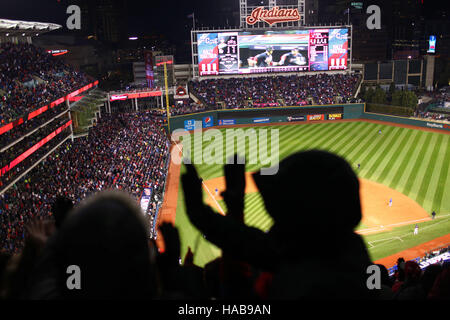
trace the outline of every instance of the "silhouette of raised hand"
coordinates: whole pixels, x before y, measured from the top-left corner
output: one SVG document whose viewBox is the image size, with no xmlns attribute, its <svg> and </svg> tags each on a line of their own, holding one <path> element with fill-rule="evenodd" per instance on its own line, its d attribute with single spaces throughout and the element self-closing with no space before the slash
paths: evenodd
<svg viewBox="0 0 450 320">
<path fill-rule="evenodd" d="M 226 190 L 221 193 L 221 197 L 222 196 L 227 206 L 227 215 L 241 222 L 244 222 L 244 202 L 246 181 L 245 180 L 245 162 L 240 159 L 236 153 L 233 157 L 232 164 L 228 164 L 224 166 L 224 170 L 226 185 Z"/>
<path fill-rule="evenodd" d="M 160 231 L 164 240 L 165 248 L 164 256 L 167 257 L 167 263 L 173 266 L 177 266 L 179 264 L 180 250 L 180 240 L 178 231 L 176 227 L 169 223 L 163 223 L 159 228 Z"/>
<path fill-rule="evenodd" d="M 190 220 L 197 228 L 201 229 L 205 222 L 205 215 L 214 214 L 213 210 L 208 206 L 203 203 L 202 183 L 202 179 L 198 175 L 194 165 L 190 164 L 186 164 L 187 172 L 181 176 L 181 181 L 182 183 L 187 214 Z"/>
</svg>

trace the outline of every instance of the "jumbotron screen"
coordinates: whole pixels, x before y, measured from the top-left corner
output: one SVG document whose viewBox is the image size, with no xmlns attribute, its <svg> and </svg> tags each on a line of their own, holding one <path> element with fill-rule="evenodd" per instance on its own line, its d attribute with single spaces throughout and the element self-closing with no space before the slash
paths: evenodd
<svg viewBox="0 0 450 320">
<path fill-rule="evenodd" d="M 213 75 L 246 74 L 276 72 L 317 71 L 340 70 L 347 70 L 348 42 L 348 28 L 339 28 L 337 29 L 319 29 L 271 31 L 233 32 L 201 33 L 197 34 L 198 58 L 199 76 Z"/>
</svg>

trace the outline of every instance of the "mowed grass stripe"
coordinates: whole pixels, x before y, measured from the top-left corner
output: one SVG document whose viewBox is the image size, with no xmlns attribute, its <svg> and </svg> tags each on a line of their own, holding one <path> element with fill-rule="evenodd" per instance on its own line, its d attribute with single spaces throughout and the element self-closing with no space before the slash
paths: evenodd
<svg viewBox="0 0 450 320">
<path fill-rule="evenodd" d="M 283 129 L 280 133 L 280 155 L 282 151 L 290 147 L 294 148 L 302 143 L 306 139 L 310 137 L 315 135 L 320 129 L 316 127 L 312 126 L 305 126 L 308 130 L 300 130 L 299 126 L 291 128 L 291 130 L 287 130 Z"/>
<path fill-rule="evenodd" d="M 442 213 L 450 212 L 450 207 L 445 207 L 442 202 L 444 191 L 448 191 L 449 194 L 450 192 L 447 188 L 446 181 L 448 179 L 448 175 L 450 163 L 450 138 L 447 137 L 446 149 L 444 159 L 440 172 L 438 181 L 438 185 L 433 199 L 433 206 L 435 206 L 437 214 Z M 445 198 L 447 202 L 445 203 L 449 204 L 450 200 L 448 193 Z"/>
<path fill-rule="evenodd" d="M 374 142 L 371 146 L 361 153 L 358 159 L 361 159 L 357 162 L 362 163 L 361 172 L 365 179 L 367 173 L 370 169 L 372 164 L 375 160 L 374 155 L 380 151 L 383 145 L 387 144 L 387 137 L 390 137 L 392 133 L 396 132 L 400 128 L 389 128 L 389 129 L 382 130 L 386 132 L 386 133 L 382 135 L 378 135 L 378 138 L 374 138 L 379 141 Z"/>
<path fill-rule="evenodd" d="M 396 147 L 394 151 L 388 159 L 386 164 L 381 172 L 377 178 L 377 182 L 383 183 L 387 176 L 395 172 L 394 168 L 396 163 L 397 163 L 401 162 L 399 160 L 404 156 L 404 152 L 403 152 L 407 145 L 413 140 L 412 136 L 415 131 L 406 129 L 404 130 L 405 134 L 399 143 L 398 147 Z"/>
<path fill-rule="evenodd" d="M 324 141 L 340 131 L 339 125 L 338 127 L 336 122 L 333 125 L 328 128 L 327 128 L 321 124 L 315 124 L 315 126 L 318 126 L 320 136 L 318 139 L 317 136 L 312 136 L 307 139 L 305 139 L 300 150 L 296 150 L 296 151 L 316 149 L 320 145 L 322 141 Z M 284 152 L 281 152 L 281 158 L 283 158 L 293 153 L 295 151 L 291 149 L 292 148 L 287 147 L 287 148 L 282 151 Z"/>
<path fill-rule="evenodd" d="M 359 160 L 361 159 L 363 154 L 365 154 L 368 149 L 372 146 L 373 148 L 373 141 L 378 133 L 369 133 L 366 137 L 361 143 L 359 147 L 358 145 L 355 149 L 350 152 L 349 157 L 351 159 L 355 162 L 361 163 L 362 167 L 366 166 Z"/>
<path fill-rule="evenodd" d="M 352 131 L 347 134 L 348 135 L 341 139 L 340 144 L 333 145 L 329 149 L 330 152 L 334 152 L 339 155 L 343 157 L 346 153 L 346 151 L 350 148 L 352 149 L 355 144 L 356 146 L 358 141 L 364 139 L 366 134 L 370 131 L 370 126 L 365 126 L 363 122 L 356 122 L 359 126 L 354 127 Z"/>
<path fill-rule="evenodd" d="M 435 133 L 431 133 L 431 139 L 428 145 L 426 152 L 422 154 L 422 164 L 419 166 L 415 181 L 412 186 L 410 190 L 409 196 L 413 198 L 417 201 L 417 198 L 420 187 L 424 177 L 429 174 L 432 174 L 432 172 L 428 172 L 427 169 L 428 165 L 432 160 L 432 156 L 435 144 L 437 141 L 438 135 Z"/>
<path fill-rule="evenodd" d="M 246 224 L 254 224 L 268 214 L 265 212 L 263 202 L 255 197 L 256 202 L 254 200 L 253 205 L 246 205 L 245 208 L 245 220 Z"/>
<path fill-rule="evenodd" d="M 414 168 L 415 161 L 419 159 L 417 158 L 421 158 L 423 163 L 425 156 L 427 155 L 421 153 L 421 146 L 425 143 L 427 139 L 427 135 L 426 132 L 422 132 L 424 133 L 419 142 L 416 146 L 408 163 L 402 178 L 399 182 L 397 188 L 397 190 L 403 193 L 404 188 L 405 189 L 407 182 L 408 184 L 408 179 L 412 172 Z"/>
<path fill-rule="evenodd" d="M 430 132 L 426 132 L 425 135 L 425 141 L 422 145 L 415 162 L 413 166 L 412 165 L 412 170 L 407 180 L 403 190 L 403 194 L 409 196 L 414 183 L 420 168 L 423 164 L 424 156 L 426 156 L 427 152 L 429 152 L 428 148 L 429 148 L 431 140 L 433 136 Z"/>
<path fill-rule="evenodd" d="M 339 123 L 335 123 L 334 126 L 329 128 L 329 129 L 324 126 L 323 125 L 323 130 L 322 134 L 320 138 L 311 140 L 310 142 L 311 142 L 308 147 L 310 149 L 315 149 L 322 148 L 324 142 L 327 141 L 337 134 L 342 131 L 342 126 L 339 126 Z M 346 123 L 344 124 L 348 124 L 350 123 Z"/>
<path fill-rule="evenodd" d="M 434 167 L 424 200 L 422 207 L 429 212 L 436 211 L 440 210 L 434 206 L 433 200 L 439 186 L 439 178 L 441 170 L 443 165 L 444 165 L 449 161 L 445 159 L 446 147 L 448 139 L 450 139 L 450 135 L 442 135 L 442 141 L 440 142 L 440 146 L 439 151 L 436 157 L 436 161 Z"/>
<path fill-rule="evenodd" d="M 322 133 L 326 129 L 319 124 L 315 124 L 310 126 L 314 129 L 301 137 L 297 137 L 297 135 L 293 134 L 286 139 L 281 139 L 280 154 L 280 158 L 282 159 L 288 155 L 294 152 L 306 149 L 310 145 L 312 145 L 314 139 L 316 139 L 317 135 Z M 294 140 L 297 140 L 295 146 L 293 145 Z"/>
<path fill-rule="evenodd" d="M 325 150 L 330 150 L 332 146 L 339 145 L 341 145 L 343 139 L 347 136 L 352 132 L 358 127 L 358 123 L 354 122 L 350 122 L 350 125 L 346 126 L 342 126 L 342 129 L 336 135 L 324 142 L 320 148 L 320 149 Z"/>
<path fill-rule="evenodd" d="M 439 152 L 443 138 L 443 135 L 438 135 L 437 140 L 434 144 L 433 152 L 432 152 L 430 160 L 427 167 L 426 168 L 424 176 L 422 178 L 422 182 L 420 186 L 417 198 L 417 202 L 423 207 L 424 200 L 427 193 L 430 182 L 432 177 Z"/>
<path fill-rule="evenodd" d="M 323 149 L 342 157 L 348 161 L 352 166 L 352 161 L 347 160 L 343 154 L 342 150 L 348 147 L 352 144 L 352 141 L 356 140 L 361 132 L 361 128 L 360 127 L 362 123 L 358 122 L 356 126 L 352 126 L 343 131 L 343 135 L 338 136 L 330 140 L 323 145 Z"/>
<path fill-rule="evenodd" d="M 265 231 L 265 229 L 268 226 L 273 224 L 273 221 L 271 217 L 266 213 L 265 214 L 261 214 L 257 216 L 257 219 L 248 220 L 247 219 L 245 223 L 250 226 L 258 228 Z M 261 210 L 264 208 L 260 207 L 258 208 L 254 208 L 257 209 Z"/>
<path fill-rule="evenodd" d="M 350 141 L 350 136 L 354 139 L 361 130 L 362 124 L 361 122 L 352 122 L 353 125 L 343 129 L 341 134 L 333 139 L 332 139 L 325 143 L 323 149 L 327 150 L 329 152 L 336 153 L 334 154 L 340 155 L 340 151 L 347 146 L 347 145 Z"/>
<path fill-rule="evenodd" d="M 375 154 L 373 154 L 372 158 L 375 159 L 374 163 L 371 165 L 365 177 L 365 178 L 370 180 L 375 172 L 377 170 L 381 163 L 387 160 L 387 155 L 394 150 L 400 140 L 399 138 L 402 133 L 405 134 L 404 129 L 398 127 L 390 136 Z"/>
<path fill-rule="evenodd" d="M 265 230 L 269 226 L 273 224 L 273 220 L 270 216 L 265 210 L 263 201 L 259 193 L 255 193 L 245 195 L 247 200 L 245 206 L 245 211 L 244 220 L 247 225 L 256 227 Z"/>
<path fill-rule="evenodd" d="M 355 158 L 351 156 L 352 153 L 363 146 L 365 141 L 369 139 L 369 133 L 373 130 L 376 125 L 372 123 L 368 123 L 366 127 L 362 131 L 358 132 L 356 136 L 351 135 L 347 138 L 345 147 L 342 148 L 341 152 L 341 156 L 343 156 L 349 163 L 353 163 Z M 366 123 L 360 122 L 364 124 Z"/>
<path fill-rule="evenodd" d="M 397 171 L 396 172 L 394 177 L 390 183 L 386 183 L 392 188 L 397 189 L 398 184 L 408 166 L 408 164 L 411 160 L 414 153 L 417 149 L 418 142 L 422 140 L 422 139 L 425 135 L 423 131 L 414 130 L 415 134 L 415 136 L 404 157 Z"/>
</svg>

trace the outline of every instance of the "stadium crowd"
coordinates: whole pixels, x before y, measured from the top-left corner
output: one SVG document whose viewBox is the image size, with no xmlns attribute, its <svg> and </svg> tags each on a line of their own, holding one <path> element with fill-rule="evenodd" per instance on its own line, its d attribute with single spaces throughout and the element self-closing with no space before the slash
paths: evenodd
<svg viewBox="0 0 450 320">
<path fill-rule="evenodd" d="M 427 92 L 421 92 L 422 96 L 427 98 L 428 102 L 424 103 L 418 105 L 414 113 L 415 117 L 427 119 L 431 120 L 446 121 L 450 121 L 450 86 L 448 86 L 435 91 Z"/>
<path fill-rule="evenodd" d="M 60 104 L 33 118 L 27 121 L 27 118 L 23 119 L 25 121 L 0 135 L 0 149 L 1 149 L 12 143 L 21 137 L 36 129 L 38 127 L 48 122 L 56 116 L 62 113 L 68 107 L 64 104 Z"/>
<path fill-rule="evenodd" d="M 182 100 L 178 100 L 180 101 L 176 105 L 172 105 L 170 109 L 171 116 L 175 116 L 179 115 L 188 114 L 206 111 L 207 110 L 205 106 L 201 103 L 197 103 L 190 99 L 186 99 Z"/>
<path fill-rule="evenodd" d="M 9 160 L 16 159 L 23 155 L 21 153 L 25 146 L 34 146 L 41 141 L 35 140 L 30 140 L 26 138 L 7 150 L 1 153 L 2 157 L 2 164 L 3 162 L 3 156 L 6 161 L 6 165 L 1 168 L 0 177 L 0 189 L 1 191 L 16 179 L 28 169 L 37 161 L 44 156 L 64 140 L 71 135 L 70 126 L 68 126 L 58 134 L 44 144 L 12 167 Z M 48 132 L 47 130 L 53 128 L 48 125 L 42 132 Z M 33 137 L 41 137 L 41 132 L 37 132 L 37 136 L 33 135 Z"/>
<path fill-rule="evenodd" d="M 18 241 L 23 239 L 25 245 L 19 254 L 4 250 L 0 252 L 0 298 L 7 299 L 210 299 L 222 300 L 235 299 L 267 300 L 313 298 L 407 300 L 450 299 L 450 266 L 448 262 L 431 265 L 422 271 L 416 262 L 399 259 L 397 273 L 390 278 L 386 268 L 381 265 L 380 289 L 370 290 L 367 286 L 367 269 L 372 263 L 361 237 L 353 231 L 361 219 L 357 177 L 345 160 L 322 151 L 300 152 L 283 160 L 275 177 L 254 173 L 255 182 L 275 223 L 268 233 L 246 226 L 243 217 L 245 181 L 245 165 L 227 165 L 227 190 L 222 194 L 227 207 L 227 216 L 217 215 L 203 203 L 202 182 L 193 166 L 188 164 L 182 180 L 186 212 L 191 222 L 208 240 L 223 250 L 221 256 L 200 268 L 194 262 L 195 252 L 188 248 L 184 262 L 180 264 L 181 244 L 177 228 L 168 223 L 160 226 L 166 250 L 158 252 L 155 242 L 149 238 L 149 226 L 133 198 L 120 191 L 105 191 L 88 196 L 96 190 L 104 190 L 109 186 L 120 187 L 136 197 L 143 188 L 139 164 L 156 166 L 156 179 L 160 178 L 164 155 L 160 152 L 168 141 L 151 127 L 155 124 L 146 117 L 120 115 L 111 119 L 103 119 L 92 132 L 92 142 L 80 139 L 80 144 L 66 145 L 28 178 L 11 191 L 6 203 L 17 203 L 5 215 L 15 216 L 22 226 L 26 223 L 25 232 L 12 232 Z M 69 290 L 66 269 L 69 264 L 79 266 L 82 271 L 81 290 Z M 50 204 L 57 193 L 77 201 L 86 198 L 72 208 L 71 204 Z M 27 223 L 23 215 L 47 216 L 46 211 L 52 211 L 53 220 L 33 220 Z M 305 227 L 299 232 L 299 226 L 312 224 L 321 215 L 321 233 Z M 131 142 L 137 144 L 134 157 L 128 160 Z M 152 136 L 147 149 L 143 136 Z M 325 196 L 329 201 L 303 201 L 307 199 L 316 200 Z M 326 254 L 316 247 L 327 246 Z M 310 172 L 303 171 L 304 166 L 311 166 Z M 117 147 L 122 147 L 128 152 L 122 154 Z M 47 176 L 43 168 L 52 168 Z M 300 175 L 304 183 L 298 183 Z"/>
<path fill-rule="evenodd" d="M 206 105 L 216 107 L 218 102 L 224 102 L 227 108 L 241 108 L 248 105 L 251 100 L 251 106 L 258 107 L 291 106 L 299 106 L 309 104 L 332 104 L 336 103 L 336 98 L 343 102 L 351 101 L 355 92 L 359 77 L 358 75 L 340 74 L 318 74 L 314 75 L 299 76 L 295 75 L 289 76 L 256 77 L 251 78 L 208 79 L 200 81 L 192 81 L 190 84 L 191 91 L 204 101 Z"/>
<path fill-rule="evenodd" d="M 63 196 L 77 203 L 92 193 L 111 188 L 119 189 L 128 192 L 137 201 L 141 195 L 144 187 L 150 187 L 153 192 L 152 197 L 161 201 L 166 177 L 169 154 L 167 138 L 161 128 L 159 121 L 147 113 L 121 114 L 112 117 L 104 116 L 95 127 L 91 129 L 88 137 L 78 139 L 64 144 L 5 193 L 0 196 L 0 218 L 1 232 L 0 237 L 3 249 L 9 252 L 18 252 L 22 247 L 22 242 L 24 235 L 24 226 L 29 220 L 37 217 L 48 218 L 52 202 L 56 196 Z M 157 209 L 152 206 L 151 210 Z"/>
<path fill-rule="evenodd" d="M 0 126 L 7 124 L 22 116 L 59 99 L 93 81 L 86 75 L 80 72 L 75 71 L 72 67 L 66 64 L 61 60 L 50 55 L 42 49 L 32 45 L 23 43 L 16 44 L 6 43 L 0 44 L 0 91 L 1 95 L 0 104 Z"/>
<path fill-rule="evenodd" d="M 12 144 L 8 146 L 4 150 L 0 150 L 0 168 L 2 168 L 37 143 L 46 137 L 54 131 L 66 123 L 70 120 L 67 113 L 66 114 L 55 119 L 50 123 L 46 126 L 32 133 L 17 140 Z"/>
</svg>

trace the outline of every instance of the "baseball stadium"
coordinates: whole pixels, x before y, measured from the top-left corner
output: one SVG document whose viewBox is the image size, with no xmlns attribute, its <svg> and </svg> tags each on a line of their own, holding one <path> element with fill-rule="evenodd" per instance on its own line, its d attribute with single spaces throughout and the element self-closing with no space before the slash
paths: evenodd
<svg viewBox="0 0 450 320">
<path fill-rule="evenodd" d="M 0 300 L 121 299 L 176 300 L 288 300 L 308 298 L 398 300 L 449 299 L 450 267 L 450 86 L 447 30 L 441 32 L 442 16 L 422 1 L 398 0 L 383 4 L 381 12 L 393 12 L 381 21 L 371 1 L 362 2 L 313 0 L 217 1 L 217 13 L 205 5 L 170 1 L 145 5 L 136 13 L 134 1 L 111 0 L 79 1 L 69 4 L 62 0 L 42 8 L 55 14 L 54 23 L 36 22 L 35 13 L 19 14 L 11 7 L 0 20 Z M 427 23 L 412 27 L 403 18 L 417 15 Z M 173 11 L 173 6 L 180 6 L 169 26 L 166 12 Z M 191 314 L 187 304 L 177 314 Z"/>
</svg>

